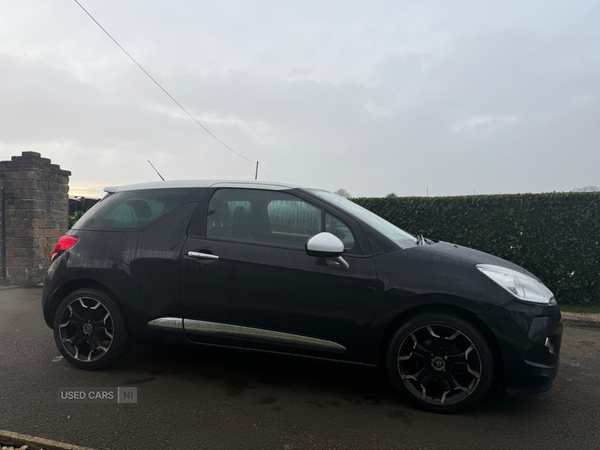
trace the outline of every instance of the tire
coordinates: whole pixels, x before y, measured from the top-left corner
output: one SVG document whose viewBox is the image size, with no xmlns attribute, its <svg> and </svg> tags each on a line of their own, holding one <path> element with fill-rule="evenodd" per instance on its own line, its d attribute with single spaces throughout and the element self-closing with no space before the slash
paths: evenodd
<svg viewBox="0 0 600 450">
<path fill-rule="evenodd" d="M 100 291 L 93 289 L 79 289 L 66 296 L 59 305 L 55 313 L 53 325 L 55 341 L 60 352 L 66 360 L 77 368 L 89 370 L 102 369 L 116 362 L 126 354 L 132 345 L 123 315 L 116 303 L 111 297 Z"/>
<path fill-rule="evenodd" d="M 494 363 L 490 347 L 482 334 L 472 323 L 458 315 L 447 313 L 420 314 L 411 318 L 400 327 L 391 340 L 386 355 L 386 367 L 390 380 L 396 389 L 420 408 L 428 411 L 444 413 L 456 412 L 473 406 L 486 394 L 492 382 L 494 370 Z"/>
</svg>

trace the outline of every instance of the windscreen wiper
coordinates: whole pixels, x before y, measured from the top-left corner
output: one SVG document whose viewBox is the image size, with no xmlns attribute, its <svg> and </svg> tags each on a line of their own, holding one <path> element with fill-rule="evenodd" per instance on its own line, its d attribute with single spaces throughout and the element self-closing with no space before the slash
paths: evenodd
<svg viewBox="0 0 600 450">
<path fill-rule="evenodd" d="M 416 238 L 417 238 L 416 245 L 423 245 L 426 243 L 430 245 L 435 243 L 436 242 L 432 240 L 424 237 L 423 235 L 417 235 Z"/>
</svg>

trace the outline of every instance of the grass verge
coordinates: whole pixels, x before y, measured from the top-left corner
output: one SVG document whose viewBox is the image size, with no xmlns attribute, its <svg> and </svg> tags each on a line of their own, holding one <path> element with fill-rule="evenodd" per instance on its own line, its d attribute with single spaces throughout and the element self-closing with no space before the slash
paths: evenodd
<svg viewBox="0 0 600 450">
<path fill-rule="evenodd" d="M 561 311 L 566 312 L 574 313 L 593 314 L 600 314 L 600 306 L 584 306 L 564 305 L 560 305 Z"/>
</svg>

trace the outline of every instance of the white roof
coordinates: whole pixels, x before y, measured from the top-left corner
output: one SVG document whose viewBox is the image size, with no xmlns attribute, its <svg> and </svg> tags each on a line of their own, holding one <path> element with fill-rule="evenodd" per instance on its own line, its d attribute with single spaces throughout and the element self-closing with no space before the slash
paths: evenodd
<svg viewBox="0 0 600 450">
<path fill-rule="evenodd" d="M 137 190 L 158 189 L 181 188 L 197 188 L 220 187 L 242 187 L 250 189 L 258 189 L 281 190 L 297 188 L 307 188 L 306 186 L 296 185 L 288 183 L 276 182 L 255 181 L 243 180 L 175 180 L 173 181 L 161 181 L 135 184 L 122 186 L 109 186 L 104 188 L 104 191 L 110 193 Z"/>
</svg>

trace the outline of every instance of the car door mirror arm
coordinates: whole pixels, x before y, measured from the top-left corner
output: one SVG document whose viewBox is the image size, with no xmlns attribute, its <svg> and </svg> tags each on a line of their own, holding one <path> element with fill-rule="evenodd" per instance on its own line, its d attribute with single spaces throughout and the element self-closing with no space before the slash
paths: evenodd
<svg viewBox="0 0 600 450">
<path fill-rule="evenodd" d="M 326 263 L 328 266 L 338 270 L 348 271 L 350 267 L 346 260 L 343 257 L 339 256 L 338 257 L 332 258 L 325 258 Z"/>
</svg>

